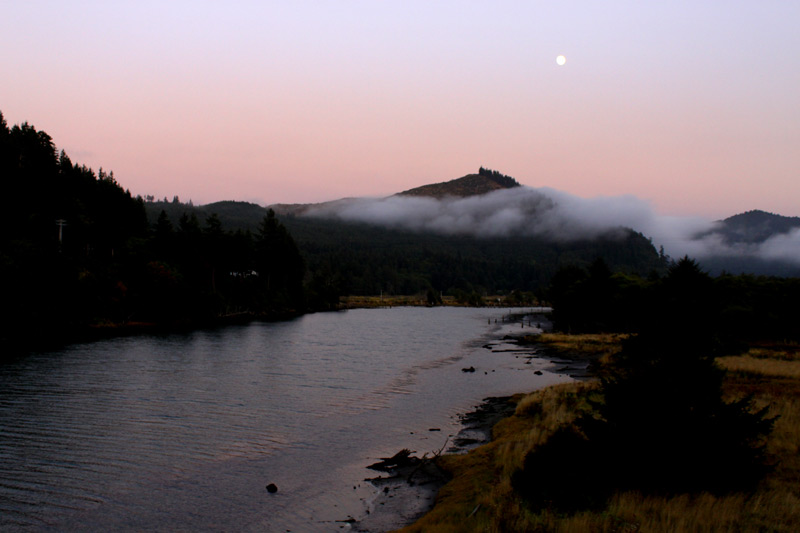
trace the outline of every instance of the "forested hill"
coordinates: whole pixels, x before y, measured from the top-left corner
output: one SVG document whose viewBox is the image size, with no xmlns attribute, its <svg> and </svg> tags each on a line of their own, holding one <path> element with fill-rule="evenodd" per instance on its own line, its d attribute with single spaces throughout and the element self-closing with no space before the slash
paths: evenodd
<svg viewBox="0 0 800 533">
<path fill-rule="evenodd" d="M 737 274 L 741 273 L 787 277 L 800 277 L 800 265 L 795 261 L 771 254 L 757 253 L 764 247 L 775 249 L 786 246 L 786 243 L 768 242 L 772 238 L 780 238 L 800 229 L 800 217 L 789 217 L 758 210 L 752 210 L 717 221 L 713 229 L 698 235 L 698 238 L 717 238 L 732 250 L 738 250 L 738 253 L 721 253 L 715 256 L 704 257 L 700 263 L 713 274 L 719 274 L 724 272 Z"/>
<path fill-rule="evenodd" d="M 646 237 L 629 230 L 618 236 L 559 243 L 539 238 L 525 237 L 481 238 L 465 235 L 445 235 L 431 232 L 421 233 L 389 228 L 363 223 L 336 221 L 297 216 L 281 218 L 296 238 L 311 271 L 330 274 L 343 294 L 376 294 L 380 293 L 409 294 L 432 291 L 454 296 L 463 301 L 478 301 L 478 297 L 490 294 L 515 294 L 527 302 L 545 288 L 556 271 L 565 264 L 586 267 L 601 256 L 614 271 L 646 275 L 665 271 L 666 263 Z"/>
<path fill-rule="evenodd" d="M 113 172 L 106 172 L 101 168 L 97 173 L 83 165 L 74 164 L 63 150 L 58 152 L 51 136 L 26 123 L 9 128 L 0 112 L 0 175 L 6 200 L 0 214 L 0 238 L 6 246 L 0 252 L 15 259 L 22 257 L 42 255 L 47 247 L 69 254 L 85 251 L 95 256 L 111 254 L 113 250 L 120 250 L 129 239 L 147 234 L 147 221 L 143 203 L 132 198 L 115 180 Z"/>
<path fill-rule="evenodd" d="M 514 294 L 523 301 L 532 301 L 535 293 L 546 287 L 554 273 L 564 265 L 586 267 L 601 257 L 614 271 L 644 275 L 664 272 L 667 264 L 646 237 L 630 229 L 622 229 L 615 235 L 559 243 L 547 238 L 525 236 L 486 238 L 395 229 L 364 223 L 304 216 L 312 205 L 271 205 L 297 242 L 308 268 L 313 293 L 357 295 L 426 293 L 451 295 L 460 300 L 476 302 L 485 294 Z M 177 198 L 172 202 L 148 202 L 146 207 L 152 225 L 160 215 L 174 222 L 190 213 L 199 218 L 217 216 L 225 228 L 253 232 L 258 223 L 259 206 L 242 202 L 224 201 L 197 207 L 180 203 Z M 400 193 L 396 196 L 462 197 L 483 195 L 497 190 L 521 187 L 516 180 L 497 171 L 481 167 L 477 173 L 441 183 L 424 186 Z M 340 202 L 328 202 L 327 207 L 334 207 Z"/>
<path fill-rule="evenodd" d="M 144 203 L 151 225 L 155 223 L 163 210 L 171 223 L 176 224 L 184 214 L 195 215 L 200 222 L 213 215 L 217 215 L 224 229 L 232 231 L 245 231 L 256 232 L 267 208 L 254 203 L 239 201 L 221 201 L 199 206 L 181 203 L 177 198 L 170 202 L 164 201 L 148 202 Z M 285 215 L 280 210 L 271 205 L 278 216 Z"/>
<path fill-rule="evenodd" d="M 568 242 L 555 242 L 541 238 L 525 237 L 481 238 L 464 235 L 456 236 L 391 229 L 370 224 L 292 215 L 303 209 L 282 209 L 273 205 L 299 246 L 317 291 L 326 290 L 352 295 L 442 293 L 473 301 L 483 294 L 526 293 L 529 301 L 533 293 L 545 287 L 554 273 L 563 265 L 587 266 L 601 256 L 613 270 L 644 275 L 665 270 L 666 263 L 647 238 L 631 230 L 621 231 L 622 235 Z M 199 220 L 216 214 L 224 227 L 252 231 L 258 224 L 259 207 L 253 204 L 226 201 L 197 207 L 179 203 L 154 202 L 145 204 L 152 224 L 162 213 L 174 222 L 186 214 L 194 214 Z"/>
<path fill-rule="evenodd" d="M 217 321 L 220 317 L 237 314 L 277 316 L 322 304 L 318 294 L 304 292 L 305 267 L 294 240 L 272 212 L 260 206 L 249 213 L 257 225 L 253 232 L 228 232 L 216 216 L 198 218 L 193 210 L 173 220 L 160 215 L 149 225 L 143 200 L 134 197 L 115 180 L 113 172 L 97 171 L 72 162 L 64 151 L 58 151 L 50 135 L 26 123 L 9 127 L 0 112 L 0 171 L 6 203 L 0 213 L 0 289 L 6 314 L 0 325 L 0 359 L 13 356 L 15 350 L 99 335 L 99 331 L 123 331 L 132 325 L 185 326 Z"/>
<path fill-rule="evenodd" d="M 725 241 L 729 243 L 761 243 L 776 235 L 788 233 L 793 230 L 800 228 L 800 217 L 788 217 L 759 210 L 753 210 L 726 218 L 720 222 L 716 232 L 722 235 Z"/>
<path fill-rule="evenodd" d="M 515 179 L 492 170 L 481 167 L 478 174 L 470 174 L 460 178 L 440 183 L 425 185 L 399 193 L 400 196 L 425 196 L 437 198 L 474 196 L 486 194 L 496 190 L 517 187 L 521 186 Z"/>
</svg>

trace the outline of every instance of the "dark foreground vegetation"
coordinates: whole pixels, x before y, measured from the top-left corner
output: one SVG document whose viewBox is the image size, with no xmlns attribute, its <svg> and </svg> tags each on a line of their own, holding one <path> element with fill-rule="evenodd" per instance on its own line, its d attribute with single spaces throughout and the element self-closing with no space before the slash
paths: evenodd
<svg viewBox="0 0 800 533">
<path fill-rule="evenodd" d="M 562 268 L 553 278 L 546 298 L 553 304 L 556 327 L 564 332 L 630 332 L 691 329 L 697 334 L 727 345 L 726 349 L 733 349 L 737 343 L 765 338 L 800 338 L 800 309 L 796 304 L 800 295 L 800 278 L 791 278 L 725 274 L 711 278 L 695 261 L 685 258 L 672 266 L 667 276 L 643 277 L 612 272 L 603 260 L 597 260 L 587 269 L 576 267 Z"/>
<path fill-rule="evenodd" d="M 525 339 L 569 357 L 589 357 L 594 363 L 596 379 L 551 387 L 516 399 L 516 414 L 495 426 L 493 442 L 467 455 L 441 458 L 440 464 L 454 475 L 453 481 L 442 489 L 436 508 L 408 531 L 792 531 L 800 518 L 800 496 L 796 483 L 800 470 L 798 424 L 800 417 L 800 333 L 797 328 L 798 313 L 785 301 L 797 296 L 797 280 L 722 276 L 712 279 L 694 261 L 685 258 L 674 265 L 665 277 L 646 280 L 610 275 L 599 261 L 587 271 L 562 272 L 553 282 L 556 327 L 573 331 Z M 638 316 L 620 304 L 636 301 Z M 593 305 L 594 315 L 581 308 Z"/>
<path fill-rule="evenodd" d="M 226 231 L 217 216 L 210 215 L 201 220 L 191 213 L 171 221 L 165 214 L 149 225 L 143 203 L 121 187 L 112 172 L 98 171 L 73 163 L 63 150 L 59 152 L 50 136 L 26 123 L 9 128 L 0 113 L 0 169 L 6 202 L 0 214 L 0 281 L 5 313 L 0 329 L 0 337 L 6 356 L 16 349 L 122 330 L 148 325 L 169 326 L 213 323 L 221 317 L 252 316 L 282 316 L 328 305 L 323 286 L 315 292 L 314 280 L 305 279 L 305 264 L 291 235 L 271 211 L 263 210 L 256 232 Z"/>
</svg>

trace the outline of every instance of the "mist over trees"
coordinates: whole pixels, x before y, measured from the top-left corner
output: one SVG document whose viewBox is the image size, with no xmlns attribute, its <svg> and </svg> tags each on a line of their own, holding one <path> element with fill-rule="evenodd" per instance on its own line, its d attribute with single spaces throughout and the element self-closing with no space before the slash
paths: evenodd
<svg viewBox="0 0 800 533">
<path fill-rule="evenodd" d="M 191 324 L 234 316 L 276 316 L 337 307 L 340 294 L 454 295 L 460 302 L 478 304 L 487 295 L 502 294 L 509 302 L 526 303 L 538 298 L 556 303 L 556 320 L 570 328 L 634 327 L 642 314 L 634 310 L 647 305 L 653 281 L 666 272 L 668 261 L 643 234 L 622 228 L 613 234 L 559 241 L 528 235 L 474 236 L 387 228 L 363 222 L 283 215 L 247 202 L 222 202 L 200 207 L 173 199 L 135 198 L 119 184 L 112 172 L 73 163 L 47 134 L 26 123 L 9 127 L 0 113 L 0 175 L 8 201 L 0 214 L 0 283 L 10 313 L 0 332 L 2 340 L 28 335 L 41 339 L 62 337 L 100 325 L 153 324 Z M 714 283 L 742 286 L 761 303 L 740 305 L 729 290 L 728 324 L 750 323 L 783 327 L 788 300 L 774 306 L 774 291 L 796 294 L 787 281 L 751 282 L 745 277 L 727 276 Z M 514 179 L 484 167 L 479 172 L 510 187 Z M 603 265 L 592 263 L 602 257 Z"/>
<path fill-rule="evenodd" d="M 426 231 L 412 231 L 361 222 L 285 214 L 280 219 L 297 242 L 308 268 L 307 278 L 315 279 L 315 285 L 342 294 L 357 295 L 394 294 L 426 294 L 429 288 L 465 302 L 476 302 L 486 295 L 520 293 L 540 293 L 557 269 L 565 264 L 586 267 L 597 257 L 603 257 L 614 271 L 636 273 L 645 276 L 654 271 L 663 273 L 667 267 L 666 258 L 659 255 L 649 240 L 640 234 L 629 230 L 598 238 L 587 238 L 561 242 L 526 235 L 480 238 L 469 235 L 447 235 Z M 162 209 L 174 217 L 183 212 L 195 212 L 200 218 L 216 211 L 227 227 L 256 231 L 262 207 L 244 202 L 220 202 L 200 207 L 157 202 L 145 204 L 151 224 L 156 222 Z"/>
</svg>

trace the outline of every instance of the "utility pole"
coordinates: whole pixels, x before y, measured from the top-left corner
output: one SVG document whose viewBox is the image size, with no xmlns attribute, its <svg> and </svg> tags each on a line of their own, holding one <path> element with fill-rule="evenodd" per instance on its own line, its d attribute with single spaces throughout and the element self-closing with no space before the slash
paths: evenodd
<svg viewBox="0 0 800 533">
<path fill-rule="evenodd" d="M 58 227 L 59 250 L 60 252 L 62 251 L 63 237 L 63 228 L 66 224 L 67 225 L 65 220 L 63 219 L 59 219 L 55 221 L 55 222 Z"/>
</svg>

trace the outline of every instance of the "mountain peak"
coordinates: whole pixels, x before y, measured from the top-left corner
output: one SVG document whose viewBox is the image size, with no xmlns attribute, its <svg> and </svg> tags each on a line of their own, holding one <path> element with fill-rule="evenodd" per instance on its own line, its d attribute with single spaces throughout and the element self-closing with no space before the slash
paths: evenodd
<svg viewBox="0 0 800 533">
<path fill-rule="evenodd" d="M 398 196 L 422 196 L 438 198 L 449 197 L 464 197 L 482 195 L 496 190 L 513 188 L 521 186 L 515 179 L 492 170 L 481 168 L 478 174 L 470 174 L 450 181 L 426 185 L 398 193 Z"/>
<path fill-rule="evenodd" d="M 760 210 L 752 210 L 726 218 L 722 221 L 718 230 L 728 243 L 742 242 L 747 243 L 760 243 L 778 234 L 786 234 L 800 227 L 800 217 L 789 217 L 775 214 Z"/>
</svg>

